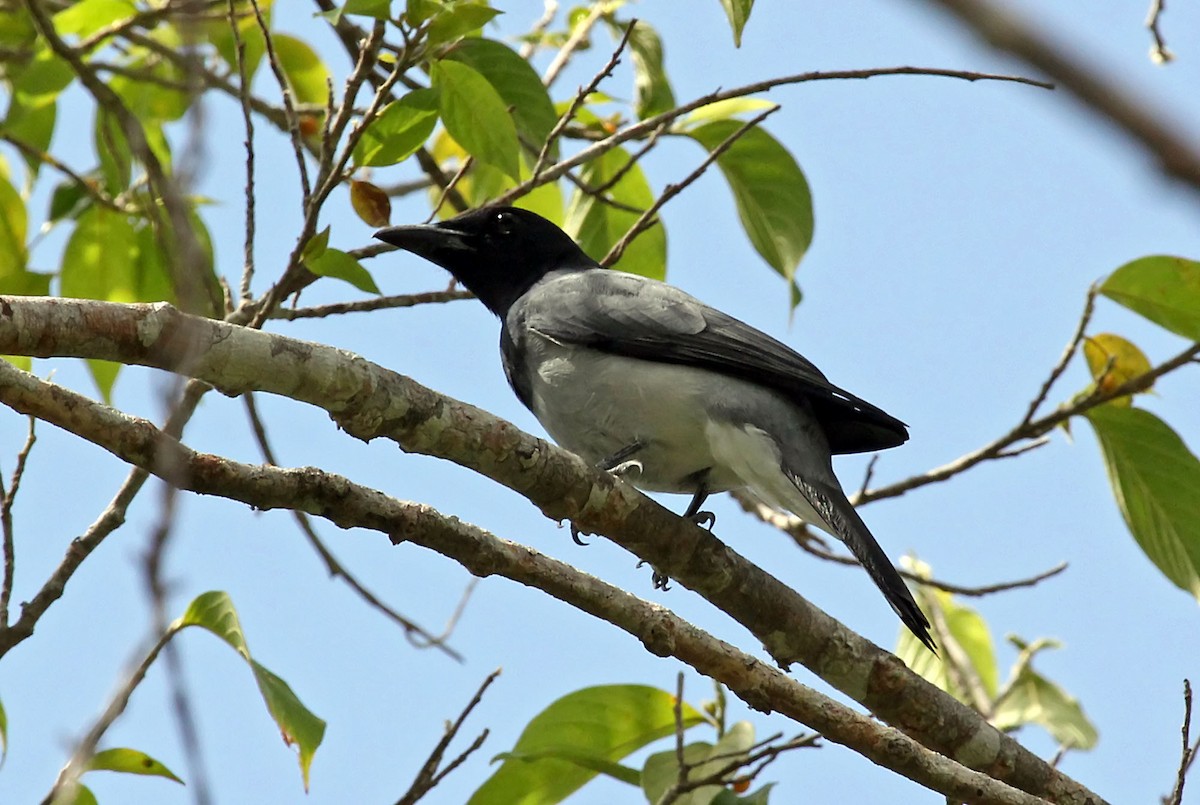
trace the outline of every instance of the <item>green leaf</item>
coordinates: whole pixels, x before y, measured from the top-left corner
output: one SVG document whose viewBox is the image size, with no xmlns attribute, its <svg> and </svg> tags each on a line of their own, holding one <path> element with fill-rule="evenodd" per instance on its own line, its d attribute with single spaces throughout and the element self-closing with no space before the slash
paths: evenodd
<svg viewBox="0 0 1200 805">
<path fill-rule="evenodd" d="M 754 0 L 721 0 L 721 4 L 724 9 L 732 30 L 735 47 L 740 48 L 742 33 L 750 15 Z"/>
<path fill-rule="evenodd" d="M 1133 536 L 1150 560 L 1175 584 L 1200 600 L 1200 493 L 1200 462 L 1174 430 L 1153 414 L 1142 409 L 1102 406 L 1089 410 L 1085 415 L 1095 431 L 1101 447 L 1116 501 Z"/>
<path fill-rule="evenodd" d="M 243 42 L 245 69 L 249 81 L 253 78 L 265 52 L 265 40 L 262 30 L 254 16 L 252 9 L 247 2 L 240 10 L 248 12 L 249 16 L 242 17 L 238 23 L 238 38 Z M 209 40 L 233 73 L 234 78 L 238 76 L 237 55 L 237 46 L 230 24 L 225 20 L 210 22 L 207 27 Z"/>
<path fill-rule="evenodd" d="M 1018 660 L 1016 676 L 1008 685 L 1008 693 L 1001 701 L 992 719 L 993 724 L 999 729 L 1007 731 L 1029 723 L 1043 726 L 1062 747 L 1086 750 L 1093 748 L 1098 740 L 1098 733 L 1078 702 L 1060 687 L 1033 670 L 1031 663 L 1033 656 L 1042 649 L 1058 647 L 1056 642 L 1042 639 L 1026 647 L 1021 639 L 1009 637 L 1022 651 L 1022 657 Z"/>
<path fill-rule="evenodd" d="M 340 12 L 344 14 L 366 16 L 385 21 L 391 18 L 391 0 L 347 0 Z"/>
<path fill-rule="evenodd" d="M 794 281 L 796 268 L 811 243 L 814 225 L 811 196 L 807 181 L 792 155 L 768 133 L 758 126 L 744 133 L 717 161 L 733 193 L 740 220 L 751 242 L 763 259 L 790 282 Z M 686 133 L 710 151 L 735 132 L 742 124 L 734 120 L 719 120 L 694 128 Z"/>
<path fill-rule="evenodd" d="M 1100 293 L 1165 328 L 1193 341 L 1200 341 L 1200 262 L 1172 256 L 1149 256 L 1132 261 L 1117 269 L 1100 287 Z"/>
<path fill-rule="evenodd" d="M 132 173 L 132 156 L 127 141 L 115 116 L 101 107 L 97 107 L 94 129 L 94 146 L 99 157 L 101 174 L 104 187 L 109 194 L 115 196 L 120 194 L 128 188 Z"/>
<path fill-rule="evenodd" d="M 145 48 L 137 47 L 130 50 L 129 68 L 147 76 L 145 80 L 132 78 L 125 75 L 113 75 L 108 84 L 146 129 L 148 138 L 153 123 L 179 120 L 191 106 L 191 100 L 187 93 L 153 81 L 156 77 L 165 83 L 187 84 L 187 77 L 183 70 L 174 63 Z M 175 49 L 183 48 L 184 43 L 171 27 L 151 35 L 163 45 Z M 159 150 L 166 151 L 165 141 Z"/>
<path fill-rule="evenodd" d="M 576 189 L 569 203 L 563 228 L 577 240 L 586 253 L 599 261 L 636 221 L 638 214 L 599 201 L 594 194 L 585 194 Z M 662 280 L 666 271 L 666 233 L 660 222 L 644 232 L 630 244 L 614 268 Z M 647 209 L 654 202 L 654 195 L 640 167 L 634 164 L 606 193 L 612 200 L 636 209 Z M 615 148 L 585 165 L 581 178 L 584 184 L 591 187 L 602 187 L 627 166 L 630 156 L 624 149 Z"/>
<path fill-rule="evenodd" d="M 80 216 L 64 249 L 60 274 L 60 291 L 63 296 L 128 303 L 139 301 L 136 266 L 137 260 L 137 241 L 134 229 L 126 215 L 105 208 L 93 207 Z"/>
<path fill-rule="evenodd" d="M 999 672 L 992 637 L 986 622 L 974 609 L 961 604 L 950 593 L 921 585 L 916 591 L 916 597 L 923 610 L 935 621 L 943 623 L 947 630 L 943 641 L 953 641 L 954 647 L 944 646 L 943 651 L 954 650 L 955 655 L 965 659 L 964 667 L 978 680 L 989 704 L 997 694 Z M 928 650 L 906 629 L 901 628 L 895 653 L 914 672 L 971 707 L 976 704 L 972 696 L 960 685 L 956 676 L 948 673 L 947 664 Z M 932 575 L 928 565 L 910 557 L 902 557 L 902 563 L 906 568 L 926 578 Z"/>
<path fill-rule="evenodd" d="M 281 68 L 298 102 L 304 104 L 315 104 L 324 107 L 328 97 L 328 81 L 331 77 L 328 68 L 311 47 L 303 41 L 290 35 L 275 33 L 271 38 Z"/>
<path fill-rule="evenodd" d="M 689 780 L 700 780 L 714 775 L 738 757 L 744 757 L 754 742 L 754 728 L 749 722 L 741 721 L 732 725 L 714 746 L 701 741 L 684 747 L 684 762 L 691 767 L 688 776 Z M 650 756 L 647 760 L 643 773 L 642 788 L 649 802 L 658 802 L 669 787 L 680 779 L 677 753 L 673 749 Z M 680 805 L 707 805 L 725 789 L 720 785 L 708 785 L 692 790 L 673 801 Z"/>
<path fill-rule="evenodd" d="M 326 226 L 325 228 L 312 236 L 302 249 L 301 259 L 305 261 L 310 261 L 320 257 L 327 249 L 331 230 L 331 226 Z"/>
<path fill-rule="evenodd" d="M 108 404 L 112 404 L 112 392 L 115 385 L 115 381 L 122 367 L 121 363 L 99 359 L 87 359 L 85 362 L 101 397 L 102 401 Z"/>
<path fill-rule="evenodd" d="M 345 252 L 334 248 L 328 248 L 317 257 L 306 261 L 307 268 L 315 274 L 344 280 L 360 290 L 378 295 L 380 291 L 369 272 L 354 258 Z"/>
<path fill-rule="evenodd" d="M 645 119 L 674 108 L 677 104 L 663 64 L 663 46 L 659 34 L 647 23 L 638 21 L 629 40 L 633 60 L 634 76 L 634 109 L 640 119 Z M 613 26 L 621 33 L 628 27 L 628 23 Z"/>
<path fill-rule="evenodd" d="M 478 32 L 484 25 L 502 12 L 484 3 L 464 2 L 448 6 L 434 16 L 428 27 L 427 42 L 430 46 L 441 44 Z"/>
<path fill-rule="evenodd" d="M 248 662 L 269 711 L 282 733 L 285 744 L 297 746 L 305 789 L 308 789 L 310 767 L 315 752 L 322 740 L 326 724 L 305 707 L 286 683 L 251 657 L 237 613 L 229 596 L 222 591 L 209 591 L 193 600 L 184 614 L 170 626 L 175 631 L 191 626 L 198 626 L 211 632 L 226 642 Z"/>
<path fill-rule="evenodd" d="M 0 175 L 0 283 L 6 283 L 9 279 L 25 272 L 28 260 L 28 253 L 26 245 L 27 231 L 27 213 L 24 201 L 19 193 L 5 176 Z"/>
<path fill-rule="evenodd" d="M 602 761 L 615 762 L 653 741 L 672 734 L 675 730 L 674 697 L 668 692 L 642 685 L 613 685 L 588 688 L 570 693 L 556 701 L 532 719 L 518 739 L 512 755 L 536 756 L 540 752 L 572 752 L 577 757 L 592 757 Z M 471 805 L 501 802 L 519 802 L 529 805 L 559 802 L 595 776 L 596 772 L 575 762 L 550 758 L 528 761 L 512 756 L 470 798 Z M 685 703 L 682 707 L 684 727 L 689 727 L 704 720 L 703 715 Z"/>
<path fill-rule="evenodd" d="M 745 97 L 738 97 L 714 102 L 698 108 L 678 119 L 671 127 L 671 131 L 678 133 L 685 133 L 696 126 L 713 121 L 734 118 L 740 115 L 759 112 L 777 105 L 773 102 L 765 99 Z"/>
<path fill-rule="evenodd" d="M 776 784 L 770 783 L 757 790 L 745 796 L 740 796 L 729 789 L 724 789 L 712 800 L 711 805 L 768 805 L 770 791 Z"/>
<path fill-rule="evenodd" d="M 406 6 L 405 17 L 410 26 L 418 26 L 425 22 L 445 7 L 444 3 L 439 0 L 406 0 Z"/>
<path fill-rule="evenodd" d="M 13 94 L 5 120 L 0 128 L 4 129 L 8 135 L 44 153 L 48 151 L 53 134 L 57 116 L 56 94 L 30 97 L 18 92 Z M 38 157 L 22 152 L 22 156 L 34 179 L 37 175 L 43 163 Z"/>
<path fill-rule="evenodd" d="M 6 712 L 0 700 L 0 767 L 2 767 L 6 759 L 8 747 L 7 718 Z"/>
<path fill-rule="evenodd" d="M 285 743 L 297 746 L 305 790 L 308 790 L 311 764 L 316 751 L 323 739 L 326 723 L 306 708 L 285 681 L 252 659 L 250 663 L 257 684 L 269 711 L 281 731 Z"/>
<path fill-rule="evenodd" d="M 60 35 L 76 35 L 86 37 L 115 22 L 127 19 L 137 13 L 134 4 L 128 0 L 81 0 L 54 15 L 53 19 L 54 27 Z"/>
<path fill-rule="evenodd" d="M 82 784 L 78 784 L 76 788 L 75 798 L 70 805 L 98 805 L 98 801 L 92 791 Z"/>
<path fill-rule="evenodd" d="M 33 59 L 19 71 L 13 85 L 14 92 L 27 98 L 52 97 L 61 93 L 75 78 L 74 72 L 68 63 L 59 57 L 48 47 L 42 47 L 36 54 Z"/>
<path fill-rule="evenodd" d="M 1093 378 L 1099 385 L 1101 391 L 1109 392 L 1133 378 L 1149 372 L 1152 368 L 1148 358 L 1136 345 L 1121 336 L 1109 333 L 1104 333 L 1094 336 L 1085 337 L 1083 344 L 1083 352 L 1090 372 Z M 1131 397 L 1127 395 L 1122 397 L 1112 399 L 1106 404 L 1128 406 L 1132 404 Z"/>
<path fill-rule="evenodd" d="M 431 64 L 432 85 L 439 90 L 439 112 L 447 131 L 465 150 L 479 160 L 495 167 L 514 179 L 519 177 L 519 145 L 515 125 L 505 102 L 489 82 L 474 69 L 460 62 L 444 60 Z"/>
<path fill-rule="evenodd" d="M 91 203 L 91 199 L 83 188 L 74 179 L 64 179 L 53 188 L 47 216 L 48 222 L 53 223 L 65 218 L 78 215 Z"/>
<path fill-rule="evenodd" d="M 437 122 L 438 92 L 427 89 L 419 89 L 410 92 L 387 106 L 372 122 L 358 142 L 353 153 L 355 164 L 361 166 L 387 166 L 401 162 L 417 151 L 431 135 Z"/>
<path fill-rule="evenodd" d="M 557 121 L 559 116 L 545 87 L 534 68 L 515 51 L 502 43 L 490 39 L 472 38 L 461 42 L 444 58 L 470 66 L 486 79 L 499 94 L 504 104 L 513 110 L 512 115 L 521 138 L 535 150 L 540 150 Z"/>
<path fill-rule="evenodd" d="M 97 752 L 88 763 L 87 769 L 91 771 L 98 770 L 105 770 L 132 774 L 163 777 L 182 784 L 184 782 L 160 762 L 144 752 L 127 748 L 114 748 Z"/>
</svg>

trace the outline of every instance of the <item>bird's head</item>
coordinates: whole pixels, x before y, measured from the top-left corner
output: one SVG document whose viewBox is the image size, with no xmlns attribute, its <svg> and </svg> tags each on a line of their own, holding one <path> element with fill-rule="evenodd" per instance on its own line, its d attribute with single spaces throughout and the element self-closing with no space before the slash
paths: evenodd
<svg viewBox="0 0 1200 805">
<path fill-rule="evenodd" d="M 561 269 L 586 269 L 598 267 L 565 232 L 553 223 L 530 211 L 512 207 L 493 206 L 480 208 L 434 224 L 390 227 L 377 231 L 373 237 L 425 258 L 447 270 L 497 315 L 502 316 L 514 302 L 547 273 Z"/>
</svg>

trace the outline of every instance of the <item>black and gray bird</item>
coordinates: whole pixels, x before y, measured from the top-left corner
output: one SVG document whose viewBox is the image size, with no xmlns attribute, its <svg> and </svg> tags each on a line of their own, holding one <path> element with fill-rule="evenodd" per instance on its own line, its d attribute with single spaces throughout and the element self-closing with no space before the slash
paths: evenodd
<svg viewBox="0 0 1200 805">
<path fill-rule="evenodd" d="M 933 651 L 928 622 L 896 570 L 847 499 L 833 471 L 831 455 L 893 448 L 908 439 L 906 425 L 878 408 L 830 383 L 812 363 L 779 341 L 665 283 L 601 267 L 556 225 L 529 211 L 508 207 L 484 207 L 439 223 L 382 229 L 374 236 L 444 267 L 503 321 L 500 342 L 504 370 L 514 391 L 560 445 L 646 490 L 694 495 L 684 516 L 712 519 L 698 509 L 710 493 L 743 488 L 771 506 L 793 513 L 846 543 L 905 625 Z"/>
</svg>

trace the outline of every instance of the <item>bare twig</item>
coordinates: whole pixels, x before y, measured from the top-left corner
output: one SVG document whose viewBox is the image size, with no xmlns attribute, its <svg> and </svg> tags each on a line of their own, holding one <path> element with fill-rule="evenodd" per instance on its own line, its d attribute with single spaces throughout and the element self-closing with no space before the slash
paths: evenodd
<svg viewBox="0 0 1200 805">
<path fill-rule="evenodd" d="M 274 39 L 257 0 L 250 0 L 260 31 L 263 35 L 267 60 L 280 89 L 284 107 L 284 112 L 301 182 L 303 204 L 307 207 L 312 193 L 307 164 L 304 152 L 303 135 L 300 129 L 299 120 L 291 87 L 284 73 L 274 45 Z"/>
<path fill-rule="evenodd" d="M 1021 421 L 1021 425 L 1027 425 L 1031 422 L 1037 411 L 1047 397 L 1051 388 L 1062 375 L 1084 339 L 1085 333 L 1094 311 L 1094 305 L 1099 286 L 1094 283 L 1089 289 L 1086 296 L 1084 308 L 1071 339 L 1034 398 L 1029 405 L 1024 416 Z"/>
<path fill-rule="evenodd" d="M 1150 7 L 1145 24 L 1153 39 L 1153 43 L 1151 47 L 1151 59 L 1158 64 L 1164 64 L 1173 60 L 1174 56 L 1168 47 L 1160 30 L 1160 19 L 1166 8 L 1166 0 L 1151 0 Z"/>
<path fill-rule="evenodd" d="M 525 37 L 526 41 L 522 45 L 519 52 L 523 59 L 529 60 L 536 49 L 537 45 L 535 40 L 541 37 L 554 19 L 560 6 L 557 0 L 544 0 L 544 9 L 542 15 L 532 24 L 528 33 Z"/>
<path fill-rule="evenodd" d="M 461 654 L 445 645 L 444 641 L 448 634 L 437 638 L 412 621 L 404 617 L 369 590 L 351 573 L 338 560 L 319 537 L 307 514 L 293 509 L 292 514 L 299 528 L 325 565 L 330 576 L 341 579 L 361 598 L 370 606 L 383 614 L 401 627 L 410 643 L 421 648 L 436 647 L 458 662 L 464 661 Z M 266 433 L 264 424 L 258 412 L 254 393 L 247 393 L 243 398 L 253 433 L 266 462 L 274 467 L 279 465 Z M 453 619 L 457 621 L 457 610 Z"/>
<path fill-rule="evenodd" d="M 983 80 L 1010 82 L 1052 89 L 1054 85 L 1025 77 L 936 68 L 901 67 L 835 71 L 815 71 L 770 79 L 727 90 L 717 91 L 626 127 L 534 175 L 505 192 L 494 203 L 502 204 L 524 195 L 535 188 L 556 180 L 570 169 L 590 161 L 629 140 L 646 136 L 657 128 L 701 107 L 723 100 L 742 97 L 785 85 L 828 80 L 851 80 L 893 75 L 917 75 L 947 77 L 975 82 Z"/>
<path fill-rule="evenodd" d="M 55 169 L 71 180 L 74 184 L 94 201 L 104 207 L 119 212 L 127 214 L 141 212 L 134 207 L 123 203 L 108 195 L 99 182 L 89 181 L 53 155 L 29 144 L 7 131 L 0 130 L 0 138 L 11 144 L 29 158 L 34 159 Z"/>
<path fill-rule="evenodd" d="M 816 558 L 847 566 L 857 566 L 861 564 L 853 557 L 834 552 L 799 518 L 794 515 L 778 511 L 750 497 L 742 492 L 730 492 L 731 496 L 749 513 L 763 521 L 785 532 L 800 548 Z M 966 586 L 931 578 L 897 567 L 897 572 L 904 578 L 917 584 L 968 597 L 977 597 L 1034 586 L 1065 571 L 1069 567 L 1065 561 L 1052 568 L 1026 578 L 980 586 Z"/>
<path fill-rule="evenodd" d="M 0 478 L 0 529 L 2 529 L 3 555 L 3 579 L 0 588 L 0 631 L 7 628 L 9 620 L 9 607 L 13 590 L 15 566 L 15 552 L 12 511 L 30 453 L 36 441 L 35 425 L 36 419 L 30 416 L 26 440 L 17 454 L 13 471 L 6 488 L 2 478 Z"/>
<path fill-rule="evenodd" d="M 163 648 L 177 632 L 169 629 L 161 633 L 139 662 L 132 666 L 102 713 L 75 746 L 68 761 L 60 772 L 51 790 L 45 799 L 46 803 L 70 803 L 76 801 L 75 794 L 78 789 L 79 778 L 87 769 L 87 764 L 94 755 L 100 740 L 108 729 L 125 710 L 133 693 Z"/>
<path fill-rule="evenodd" d="M 1173 357 L 1148 371 L 1106 390 L 1097 383 L 1091 392 L 1038 419 L 1019 424 L 1007 433 L 984 446 L 942 466 L 898 482 L 867 491 L 855 498 L 856 505 L 900 495 L 917 488 L 948 479 L 984 461 L 1012 454 L 1011 447 L 1019 442 L 1030 439 L 1039 439 L 1061 423 L 1111 400 L 1143 391 L 1152 386 L 1156 379 L 1194 361 L 1200 354 L 1200 343 L 1195 343 Z"/>
<path fill-rule="evenodd" d="M 1169 109 L 1148 107 L 1142 98 L 1119 82 L 1109 79 L 1098 65 L 1073 54 L 1060 38 L 1053 39 L 1027 22 L 1008 5 L 981 0 L 929 0 L 951 12 L 994 48 L 1010 53 L 1053 79 L 1099 117 L 1121 130 L 1154 157 L 1165 174 L 1182 182 L 1194 190 L 1200 190 L 1200 152 L 1192 136 L 1171 123 Z"/>
<path fill-rule="evenodd" d="M 485 728 L 466 750 L 439 771 L 442 759 L 446 750 L 468 716 L 481 700 L 485 692 L 500 674 L 500 668 L 488 675 L 468 704 L 452 724 L 448 724 L 442 737 L 436 745 L 407 792 L 397 801 L 396 805 L 413 805 L 480 747 L 489 734 L 489 730 Z"/>
<path fill-rule="evenodd" d="M 251 285 L 254 272 L 254 249 L 256 225 L 255 200 L 255 167 L 254 128 L 251 112 L 249 79 L 245 59 L 245 43 L 241 38 L 234 0 L 227 0 L 229 22 L 235 46 L 236 64 L 239 77 L 239 92 L 245 132 L 246 168 L 244 240 L 244 261 L 239 290 L 240 299 L 245 302 L 251 298 Z"/>
<path fill-rule="evenodd" d="M 1181 805 L 1184 788 L 1187 775 L 1200 752 L 1200 738 L 1193 744 L 1190 738 L 1190 728 L 1192 716 L 1193 698 L 1190 680 L 1185 679 L 1183 695 L 1184 703 L 1184 716 L 1181 729 L 1181 741 L 1182 747 L 1180 763 L 1172 791 L 1168 796 L 1162 798 L 1163 805 Z"/>
<path fill-rule="evenodd" d="M 552 85 L 578 48 L 588 39 L 591 31 L 606 11 L 606 3 L 596 3 L 592 7 L 588 15 L 577 23 L 566 41 L 548 67 L 542 78 L 543 84 L 548 88 Z"/>
<path fill-rule="evenodd" d="M 651 206 L 644 211 L 625 234 L 618 240 L 600 262 L 604 266 L 611 266 L 620 259 L 624 251 L 634 239 L 653 224 L 656 213 L 669 201 L 693 183 L 724 153 L 740 138 L 780 108 L 775 105 L 747 121 L 718 144 L 697 167 L 681 182 L 667 185 Z"/>
<path fill-rule="evenodd" d="M 383 309 L 404 308 L 424 304 L 442 303 L 475 298 L 471 292 L 460 290 L 448 290 L 413 294 L 386 296 L 340 303 L 332 303 L 306 308 L 278 308 L 272 314 L 272 318 L 291 320 L 307 318 L 323 318 L 328 316 L 356 312 L 366 312 Z"/>
<path fill-rule="evenodd" d="M 626 46 L 637 21 L 631 20 L 622 37 L 613 51 L 608 61 L 593 77 L 586 85 L 580 87 L 568 108 L 550 131 L 538 154 L 530 175 L 536 178 L 542 170 L 554 145 L 590 95 L 596 90 L 601 82 L 610 75 L 620 61 L 620 56 Z"/>
</svg>

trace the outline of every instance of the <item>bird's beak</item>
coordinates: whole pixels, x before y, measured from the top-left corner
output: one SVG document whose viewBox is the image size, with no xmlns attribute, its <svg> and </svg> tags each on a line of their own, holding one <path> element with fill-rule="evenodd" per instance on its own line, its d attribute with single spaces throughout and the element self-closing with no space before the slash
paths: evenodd
<svg viewBox="0 0 1200 805">
<path fill-rule="evenodd" d="M 450 222 L 443 223 L 387 227 L 374 233 L 375 238 L 413 253 L 431 259 L 438 253 L 448 250 L 470 250 L 468 233 L 454 229 Z"/>
</svg>

